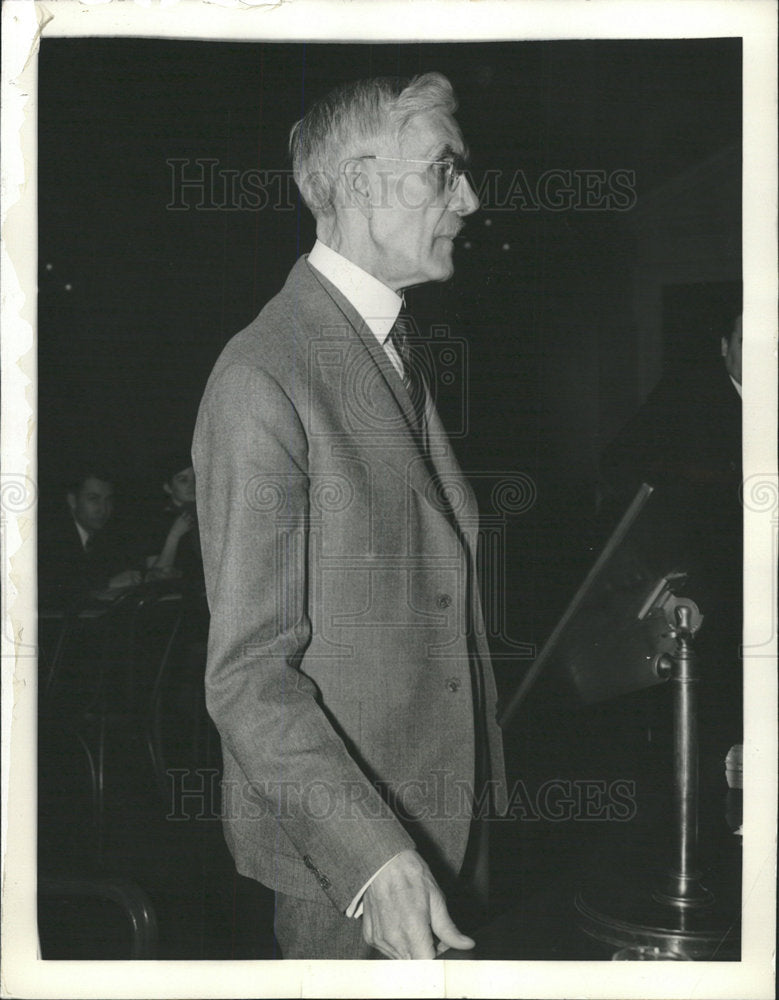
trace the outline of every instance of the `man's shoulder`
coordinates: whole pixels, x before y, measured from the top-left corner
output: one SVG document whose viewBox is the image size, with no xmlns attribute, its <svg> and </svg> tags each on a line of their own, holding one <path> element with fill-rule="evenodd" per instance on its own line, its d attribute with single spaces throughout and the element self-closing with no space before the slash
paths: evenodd
<svg viewBox="0 0 779 1000">
<path fill-rule="evenodd" d="M 306 256 L 299 258 L 291 270 L 283 287 L 265 305 L 259 313 L 247 326 L 228 341 L 220 357 L 220 364 L 258 364 L 263 368 L 273 367 L 275 359 L 289 367 L 291 355 L 297 352 L 304 343 L 321 335 L 324 328 L 346 323 L 344 314 L 332 291 L 308 263 Z"/>
<path fill-rule="evenodd" d="M 361 320 L 346 300 L 308 264 L 306 257 L 301 257 L 292 268 L 283 287 L 245 328 L 233 336 L 224 347 L 212 371 L 209 384 L 219 381 L 227 370 L 236 368 L 264 373 L 282 385 L 299 383 L 306 373 L 298 371 L 300 365 L 308 365 L 317 341 L 355 335 L 352 330 Z"/>
</svg>

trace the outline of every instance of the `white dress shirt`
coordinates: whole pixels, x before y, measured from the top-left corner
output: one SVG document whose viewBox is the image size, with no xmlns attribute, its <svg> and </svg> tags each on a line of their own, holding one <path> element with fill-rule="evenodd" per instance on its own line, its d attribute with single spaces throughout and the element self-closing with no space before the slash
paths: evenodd
<svg viewBox="0 0 779 1000">
<path fill-rule="evenodd" d="M 317 240 L 307 259 L 309 264 L 332 283 L 344 296 L 361 316 L 386 353 L 399 375 L 403 378 L 403 364 L 390 340 L 389 335 L 403 304 L 403 298 L 376 278 L 343 256 Z"/>
<path fill-rule="evenodd" d="M 307 259 L 309 264 L 332 283 L 344 296 L 357 311 L 385 351 L 399 375 L 403 378 L 403 364 L 389 338 L 389 334 L 403 305 L 403 299 L 394 291 L 354 263 L 317 240 Z M 394 860 L 396 855 L 379 868 L 362 887 L 346 909 L 346 917 L 360 918 L 363 911 L 362 899 L 369 886 L 384 868 Z"/>
</svg>

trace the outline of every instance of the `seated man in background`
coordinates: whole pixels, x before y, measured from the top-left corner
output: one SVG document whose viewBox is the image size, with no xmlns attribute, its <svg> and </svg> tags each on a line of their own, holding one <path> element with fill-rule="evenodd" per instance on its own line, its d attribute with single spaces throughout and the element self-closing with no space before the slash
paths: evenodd
<svg viewBox="0 0 779 1000">
<path fill-rule="evenodd" d="M 141 572 L 136 566 L 127 542 L 120 533 L 108 527 L 113 518 L 115 489 L 112 475 L 97 465 L 85 465 L 70 482 L 65 495 L 65 505 L 49 520 L 42 520 L 39 527 L 39 606 L 47 608 L 67 608 L 84 599 L 90 592 L 108 589 L 118 589 L 136 585 L 141 582 Z"/>
</svg>

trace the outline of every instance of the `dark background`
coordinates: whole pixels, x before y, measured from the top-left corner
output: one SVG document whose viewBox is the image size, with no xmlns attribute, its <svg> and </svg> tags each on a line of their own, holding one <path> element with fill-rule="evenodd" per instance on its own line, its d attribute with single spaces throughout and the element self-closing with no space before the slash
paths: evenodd
<svg viewBox="0 0 779 1000">
<path fill-rule="evenodd" d="M 314 222 L 292 193 L 257 210 L 232 208 L 219 182 L 200 199 L 197 191 L 174 192 L 172 159 L 186 160 L 185 175 L 197 175 L 195 160 L 215 160 L 215 171 L 287 170 L 288 130 L 316 98 L 347 78 L 441 70 L 455 85 L 476 188 L 493 171 L 504 199 L 517 169 L 532 187 L 547 170 L 634 171 L 636 200 L 629 210 L 484 205 L 468 222 L 451 282 L 414 290 L 409 298 L 420 325 L 446 324 L 467 354 L 466 407 L 456 389 L 438 396 L 439 408 L 492 529 L 493 556 L 485 574 L 485 602 L 500 694 L 508 696 L 530 661 L 523 643 L 542 644 L 584 575 L 603 531 L 600 457 L 668 365 L 716 351 L 712 310 L 740 275 L 740 190 L 738 178 L 716 164 L 741 163 L 741 44 L 739 39 L 418 44 L 221 43 L 86 38 L 41 40 L 39 64 L 39 475 L 42 515 L 62 498 L 63 484 L 79 457 L 95 454 L 118 465 L 120 516 L 160 493 L 160 463 L 170 450 L 189 443 L 204 382 L 226 340 L 248 323 L 282 284 L 295 259 L 314 244 Z M 147 828 L 132 810 L 114 855 L 152 895 L 161 925 L 161 957 L 257 957 L 257 939 L 269 950 L 272 905 L 258 887 L 235 878 L 215 822 L 180 831 L 155 813 Z M 537 693 L 521 733 L 506 733 L 510 781 L 519 773 L 532 785 L 551 776 L 622 776 L 619 728 L 647 710 L 643 698 L 590 714 L 545 716 Z M 600 832 L 596 824 L 522 824 L 520 848 L 513 828 L 497 838 L 499 902 L 509 905 L 550 878 Z M 647 248 L 662 229 L 660 256 L 646 265 L 661 293 L 657 351 L 647 349 L 637 247 Z M 513 515 L 494 507 L 493 486 L 510 475 L 522 475 L 528 501 Z M 550 937 L 533 957 L 572 957 L 553 950 Z M 571 920 L 541 901 L 561 929 Z M 59 828 L 52 827 L 57 859 L 63 846 Z M 709 265 L 717 240 L 720 265 Z"/>
<path fill-rule="evenodd" d="M 741 44 L 739 39 L 418 44 L 223 43 L 86 38 L 42 40 L 39 66 L 39 475 L 43 503 L 58 496 L 77 455 L 99 453 L 118 461 L 125 507 L 160 488 L 159 461 L 173 448 L 189 442 L 204 382 L 223 344 L 279 289 L 294 260 L 314 243 L 314 222 L 292 193 L 255 211 L 232 208 L 219 180 L 198 211 L 199 192 L 174 193 L 172 159 L 184 159 L 187 178 L 199 175 L 195 159 L 213 159 L 216 171 L 287 170 L 286 142 L 290 126 L 317 97 L 348 77 L 441 70 L 453 81 L 476 186 L 488 171 L 499 171 L 497 192 L 504 200 L 516 169 L 533 185 L 546 170 L 634 170 L 636 199 L 631 211 L 530 208 L 520 198 L 512 211 L 488 204 L 469 220 L 452 281 L 411 293 L 421 323 L 444 323 L 468 346 L 467 420 L 456 393 L 438 400 L 445 424 L 467 430 L 454 444 L 468 473 L 520 472 L 534 484 L 536 504 L 513 521 L 506 546 L 508 605 L 522 608 L 522 639 L 532 641 L 562 609 L 591 553 L 589 526 L 598 505 L 598 456 L 645 394 L 647 380 L 626 301 L 631 282 L 630 218 L 658 186 L 741 140 Z M 476 488 L 488 502 L 491 479 L 476 475 Z M 739 190 L 720 192 L 736 204 Z"/>
<path fill-rule="evenodd" d="M 214 158 L 218 170 L 285 169 L 288 128 L 318 96 L 346 77 L 440 70 L 451 78 L 460 102 L 459 119 L 472 151 L 472 170 L 477 183 L 484 169 L 501 170 L 505 179 L 520 167 L 531 183 L 547 169 L 635 170 L 638 199 L 670 177 L 740 137 L 740 42 L 728 40 L 385 45 L 239 44 L 99 39 L 43 40 L 40 58 L 39 171 L 41 448 L 43 465 L 84 434 L 120 445 L 130 472 L 143 468 L 164 446 L 164 436 L 190 430 L 205 379 L 220 348 L 278 289 L 296 256 L 308 250 L 314 237 L 311 216 L 287 198 L 282 210 L 171 210 L 172 159 Z M 534 383 L 533 363 L 543 351 L 543 323 L 552 298 L 565 296 L 582 271 L 595 269 L 594 255 L 610 253 L 606 235 L 618 212 L 492 211 L 488 208 L 468 221 L 473 250 L 458 253 L 459 272 L 444 288 L 426 289 L 437 319 L 468 329 L 474 378 L 474 435 L 487 428 L 491 449 L 496 447 L 496 423 L 509 439 L 520 431 L 530 444 L 537 435 L 520 427 L 520 403 Z M 525 446 L 505 448 L 514 466 L 530 458 Z M 490 372 L 490 393 L 480 391 L 486 372 Z M 194 206 L 198 192 L 186 192 L 185 201 Z"/>
</svg>

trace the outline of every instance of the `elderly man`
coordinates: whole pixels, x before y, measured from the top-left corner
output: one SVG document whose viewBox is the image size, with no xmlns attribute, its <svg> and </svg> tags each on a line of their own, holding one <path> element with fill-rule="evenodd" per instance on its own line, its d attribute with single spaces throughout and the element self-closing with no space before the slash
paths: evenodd
<svg viewBox="0 0 779 1000">
<path fill-rule="evenodd" d="M 409 349 L 410 322 L 402 312 L 404 288 L 452 276 L 453 240 L 478 202 L 460 166 L 465 150 L 451 84 L 438 73 L 410 80 L 375 79 L 342 86 L 316 104 L 291 131 L 295 181 L 317 221 L 317 244 L 293 268 L 283 289 L 221 353 L 201 403 L 193 447 L 200 529 L 211 619 L 206 683 L 208 708 L 223 738 L 225 834 L 239 872 L 276 890 L 275 934 L 285 958 L 367 958 L 431 958 L 448 947 L 472 947 L 450 918 L 441 886 L 455 887 L 465 859 L 472 880 L 478 875 L 484 809 L 505 804 L 501 735 L 494 720 L 495 692 L 476 585 L 477 511 L 432 403 L 429 385 Z"/>
</svg>

